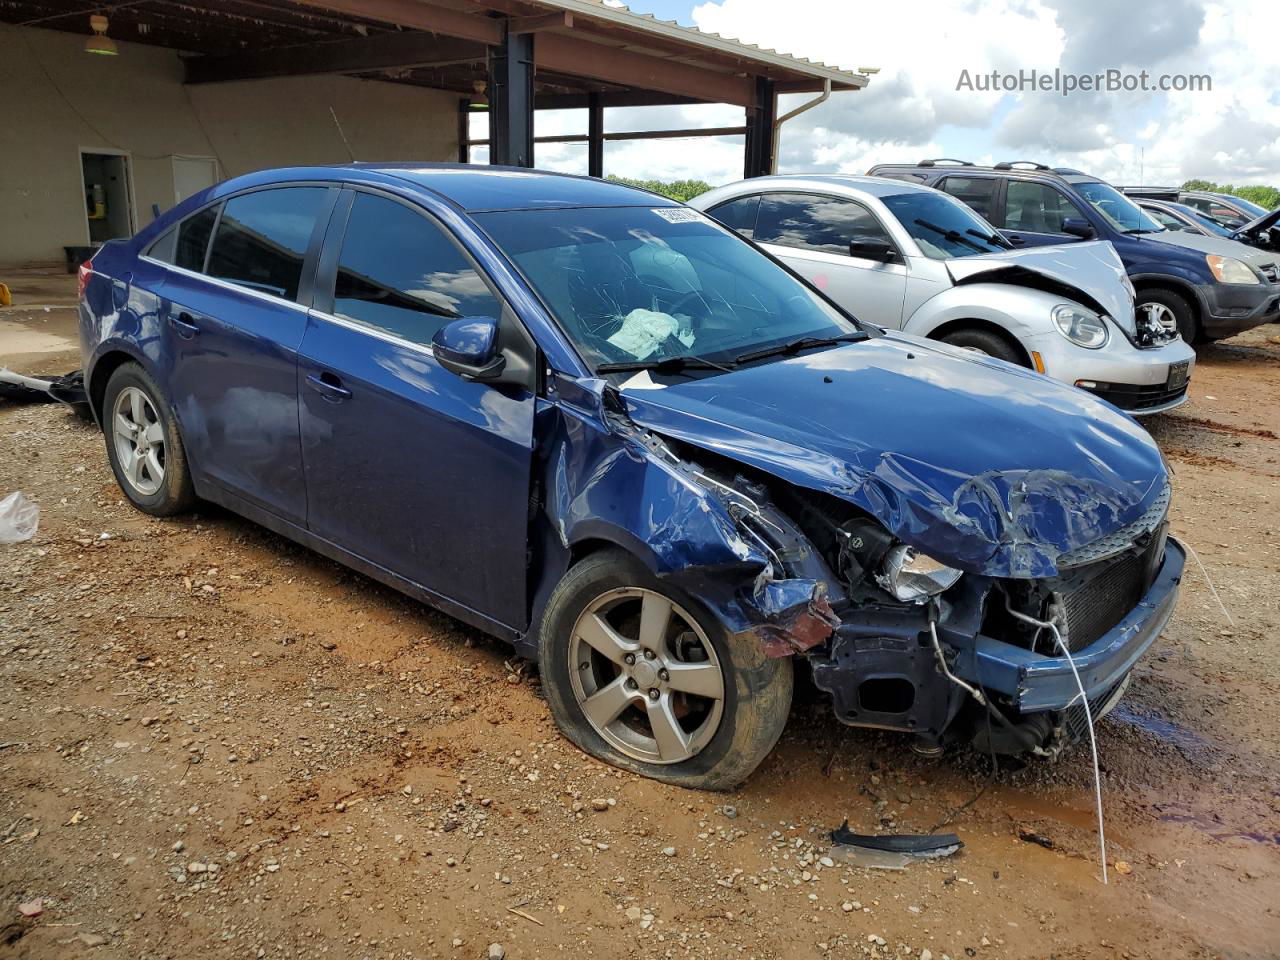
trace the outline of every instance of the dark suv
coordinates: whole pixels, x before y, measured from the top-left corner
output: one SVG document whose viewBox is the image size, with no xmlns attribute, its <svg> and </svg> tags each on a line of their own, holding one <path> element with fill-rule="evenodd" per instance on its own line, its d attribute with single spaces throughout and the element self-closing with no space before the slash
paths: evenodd
<svg viewBox="0 0 1280 960">
<path fill-rule="evenodd" d="M 1135 288 L 1137 308 L 1159 323 L 1174 320 L 1187 341 L 1221 339 L 1280 318 L 1280 272 L 1275 254 L 1252 249 L 1232 240 L 1168 231 L 1114 187 L 1081 171 L 1027 162 L 1003 162 L 987 168 L 956 160 L 926 160 L 916 164 L 883 164 L 874 166 L 867 174 L 901 179 L 934 187 L 961 199 L 996 226 L 1014 246 L 1058 244 L 1087 239 L 1104 239 L 1113 243 Z"/>
</svg>

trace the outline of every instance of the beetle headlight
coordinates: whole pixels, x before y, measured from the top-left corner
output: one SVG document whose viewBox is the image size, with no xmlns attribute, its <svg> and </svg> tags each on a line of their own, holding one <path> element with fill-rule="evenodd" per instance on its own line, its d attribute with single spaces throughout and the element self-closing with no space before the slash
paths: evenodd
<svg viewBox="0 0 1280 960">
<path fill-rule="evenodd" d="M 1257 284 L 1261 282 L 1255 273 L 1242 261 L 1217 255 L 1207 255 L 1206 260 L 1210 270 L 1217 281 L 1221 283 L 1236 284 Z"/>
<path fill-rule="evenodd" d="M 1055 307 L 1052 312 L 1052 317 L 1056 327 L 1062 335 L 1075 344 L 1090 349 L 1097 349 L 1105 346 L 1109 338 L 1109 332 L 1105 320 L 1097 314 L 1077 305 L 1062 304 Z"/>
<path fill-rule="evenodd" d="M 879 585 L 900 601 L 921 603 L 951 587 L 962 575 L 961 571 L 944 565 L 907 544 L 899 543 L 890 549 L 883 562 L 882 569 L 876 578 Z"/>
</svg>

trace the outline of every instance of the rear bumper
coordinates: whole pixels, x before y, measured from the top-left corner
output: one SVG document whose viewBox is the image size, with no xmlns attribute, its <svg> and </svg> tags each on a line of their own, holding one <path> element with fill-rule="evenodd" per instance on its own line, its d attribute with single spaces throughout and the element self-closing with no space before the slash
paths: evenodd
<svg viewBox="0 0 1280 960">
<path fill-rule="evenodd" d="M 1158 574 L 1137 606 L 1107 633 L 1073 658 L 1086 694 L 1091 701 L 1117 688 L 1138 660 L 1153 643 L 1172 616 L 1185 563 L 1185 550 L 1170 536 Z M 976 639 L 973 659 L 965 658 L 956 666 L 958 675 L 987 689 L 1005 694 L 1022 714 L 1065 709 L 1080 695 L 1070 662 L 1064 657 L 1050 658 L 981 634 Z"/>
</svg>

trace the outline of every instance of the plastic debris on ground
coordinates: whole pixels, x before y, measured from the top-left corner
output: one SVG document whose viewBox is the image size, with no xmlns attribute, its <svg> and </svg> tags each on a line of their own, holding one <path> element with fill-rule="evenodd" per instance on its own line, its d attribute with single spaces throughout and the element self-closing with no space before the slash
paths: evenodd
<svg viewBox="0 0 1280 960">
<path fill-rule="evenodd" d="M 0 500 L 0 544 L 11 544 L 30 540 L 35 534 L 38 528 L 39 510 L 38 505 L 28 500 L 21 491 L 17 491 Z"/>
<path fill-rule="evenodd" d="M 831 854 L 848 864 L 871 869 L 903 870 L 914 861 L 944 858 L 953 855 L 965 845 L 956 834 L 907 834 L 861 835 L 850 832 L 847 819 L 841 827 L 831 833 Z"/>
<path fill-rule="evenodd" d="M 71 406 L 78 415 L 86 419 L 91 419 L 92 415 L 81 371 L 77 370 L 59 377 L 42 377 L 19 374 L 4 367 L 0 367 L 0 398 L 7 399 L 17 402 L 60 402 Z"/>
</svg>

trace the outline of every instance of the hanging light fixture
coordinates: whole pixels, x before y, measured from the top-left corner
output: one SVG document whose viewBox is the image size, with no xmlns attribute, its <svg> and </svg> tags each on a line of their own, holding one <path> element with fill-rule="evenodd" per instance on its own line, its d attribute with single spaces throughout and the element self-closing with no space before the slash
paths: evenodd
<svg viewBox="0 0 1280 960">
<path fill-rule="evenodd" d="M 487 82 L 483 80 L 472 80 L 473 93 L 471 97 L 471 103 L 474 105 L 488 105 L 489 101 L 487 94 Z"/>
<path fill-rule="evenodd" d="M 84 49 L 88 53 L 100 55 L 113 56 L 118 54 L 117 44 L 114 40 L 106 36 L 108 25 L 108 19 L 105 15 L 95 14 L 90 16 L 90 25 L 94 35 L 86 40 Z"/>
</svg>

